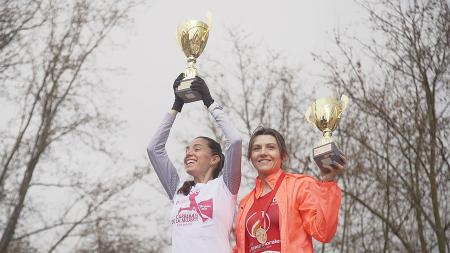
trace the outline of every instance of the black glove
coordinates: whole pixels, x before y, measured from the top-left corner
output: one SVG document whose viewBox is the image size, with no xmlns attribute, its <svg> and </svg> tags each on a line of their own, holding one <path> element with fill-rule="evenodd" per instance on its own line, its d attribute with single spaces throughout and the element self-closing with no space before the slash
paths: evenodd
<svg viewBox="0 0 450 253">
<path fill-rule="evenodd" d="M 214 100 L 211 96 L 209 89 L 203 79 L 197 76 L 196 77 L 193 82 L 192 80 L 191 87 L 191 89 L 200 93 L 201 96 L 204 104 L 207 108 L 214 102 Z"/>
<path fill-rule="evenodd" d="M 173 87 L 175 99 L 173 104 L 172 109 L 177 111 L 180 112 L 181 112 L 182 108 L 184 104 L 184 102 L 181 97 L 178 96 L 175 92 L 177 88 L 180 84 L 181 81 L 184 77 L 184 73 L 181 73 L 176 79 L 173 84 Z"/>
</svg>

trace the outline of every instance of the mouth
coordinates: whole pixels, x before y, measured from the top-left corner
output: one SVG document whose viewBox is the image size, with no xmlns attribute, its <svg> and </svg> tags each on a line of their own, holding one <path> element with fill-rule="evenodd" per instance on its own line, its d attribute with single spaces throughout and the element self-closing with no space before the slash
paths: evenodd
<svg viewBox="0 0 450 253">
<path fill-rule="evenodd" d="M 258 164 L 263 165 L 268 165 L 273 161 L 269 159 L 260 159 L 256 162 L 258 162 Z"/>
<path fill-rule="evenodd" d="M 196 159 L 192 158 L 186 158 L 184 162 L 185 165 L 188 166 L 195 164 L 197 161 Z"/>
<path fill-rule="evenodd" d="M 268 158 L 264 157 L 266 158 L 261 158 L 256 161 L 256 165 L 255 163 L 254 166 L 258 171 L 265 173 L 272 171 L 277 165 L 276 164 L 276 160 L 270 159 L 272 158 Z"/>
</svg>

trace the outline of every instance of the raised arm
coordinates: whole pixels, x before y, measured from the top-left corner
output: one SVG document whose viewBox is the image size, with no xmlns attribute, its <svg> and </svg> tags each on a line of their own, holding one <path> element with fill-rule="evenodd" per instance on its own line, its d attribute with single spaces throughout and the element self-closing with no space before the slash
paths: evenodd
<svg viewBox="0 0 450 253">
<path fill-rule="evenodd" d="M 175 193 L 180 180 L 177 172 L 175 168 L 169 158 L 167 154 L 165 146 L 173 123 L 174 122 L 176 113 L 168 113 L 164 118 L 158 129 L 151 140 L 147 148 L 148 156 L 152 165 L 156 172 L 158 177 L 170 199 L 172 200 Z"/>
<path fill-rule="evenodd" d="M 241 169 L 242 147 L 242 140 L 239 133 L 232 124 L 222 109 L 217 103 L 213 103 L 208 109 L 212 115 L 222 131 L 224 135 L 225 139 L 225 147 L 224 151 L 225 159 L 223 170 L 223 178 L 226 185 L 232 194 L 235 195 L 237 194 L 240 186 L 241 178 Z"/>
<path fill-rule="evenodd" d="M 178 76 L 174 82 L 173 87 L 175 99 L 171 111 L 165 116 L 158 129 L 151 140 L 147 148 L 148 156 L 156 172 L 158 177 L 170 199 L 172 200 L 176 192 L 176 189 L 180 181 L 179 176 L 175 168 L 169 158 L 166 151 L 165 146 L 172 126 L 178 112 L 181 112 L 184 103 L 182 99 L 176 95 L 175 91 L 180 82 L 184 77 L 183 73 Z"/>
<path fill-rule="evenodd" d="M 240 186 L 241 176 L 241 167 L 242 145 L 242 140 L 239 133 L 232 124 L 219 105 L 213 100 L 206 84 L 203 79 L 197 77 L 192 83 L 191 88 L 201 94 L 204 105 L 206 106 L 218 124 L 225 137 L 225 150 L 224 152 L 225 158 L 223 170 L 223 178 L 226 185 L 229 190 L 233 195 L 237 194 Z"/>
</svg>

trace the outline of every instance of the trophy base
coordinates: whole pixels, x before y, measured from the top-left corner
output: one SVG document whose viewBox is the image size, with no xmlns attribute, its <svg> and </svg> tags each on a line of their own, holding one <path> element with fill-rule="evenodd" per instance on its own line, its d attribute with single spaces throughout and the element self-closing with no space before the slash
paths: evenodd
<svg viewBox="0 0 450 253">
<path fill-rule="evenodd" d="M 175 92 L 178 96 L 182 98 L 182 100 L 186 103 L 194 102 L 202 99 L 200 93 L 199 93 L 196 91 L 194 91 L 190 88 L 191 84 L 192 81 L 196 79 L 195 78 L 192 78 L 188 79 L 183 79 Z"/>
<path fill-rule="evenodd" d="M 343 153 L 339 150 L 334 142 L 331 142 L 314 148 L 313 151 L 313 158 L 315 162 L 319 168 L 323 173 L 328 173 L 329 169 L 323 167 L 326 166 L 332 166 L 332 162 L 335 161 L 341 161 L 340 157 Z"/>
</svg>

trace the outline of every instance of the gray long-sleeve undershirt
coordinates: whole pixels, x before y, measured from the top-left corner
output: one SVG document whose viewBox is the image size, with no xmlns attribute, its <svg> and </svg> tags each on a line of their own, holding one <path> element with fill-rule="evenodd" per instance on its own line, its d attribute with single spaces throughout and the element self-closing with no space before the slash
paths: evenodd
<svg viewBox="0 0 450 253">
<path fill-rule="evenodd" d="M 242 140 L 239 133 L 231 123 L 226 115 L 217 103 L 213 103 L 210 107 L 209 111 L 216 121 L 223 133 L 225 138 L 225 149 L 223 150 L 225 157 L 224 166 L 222 170 L 224 183 L 233 195 L 237 194 L 240 186 L 241 176 L 241 166 L 242 144 Z M 174 166 L 168 156 L 165 147 L 171 128 L 176 117 L 168 113 L 164 118 L 149 144 L 147 148 L 147 152 L 151 163 L 157 173 L 158 177 L 170 199 L 172 200 L 176 192 L 178 186 L 180 182 L 180 178 Z"/>
</svg>

